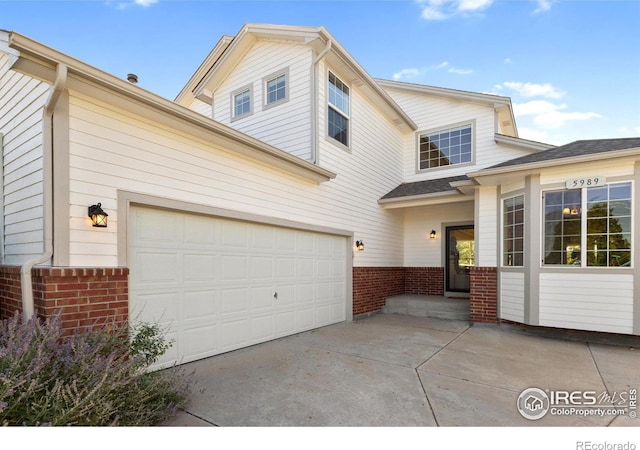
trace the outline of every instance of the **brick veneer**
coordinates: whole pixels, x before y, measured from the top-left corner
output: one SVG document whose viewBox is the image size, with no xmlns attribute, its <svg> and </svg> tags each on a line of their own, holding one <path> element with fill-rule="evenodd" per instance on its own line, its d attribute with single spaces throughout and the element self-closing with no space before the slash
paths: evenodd
<svg viewBox="0 0 640 450">
<path fill-rule="evenodd" d="M 435 295 L 440 296 L 444 295 L 444 267 L 405 267 L 405 289 L 404 293 L 408 294 Z"/>
<path fill-rule="evenodd" d="M 374 312 L 381 310 L 387 298 L 397 295 L 406 294 L 444 295 L 444 269 L 439 267 L 353 267 L 353 317 Z"/>
<path fill-rule="evenodd" d="M 124 323 L 128 322 L 128 268 L 43 268 L 32 269 L 34 305 L 36 314 L 41 317 L 59 315 L 62 321 L 63 330 L 70 332 L 110 321 Z M 0 266 L 0 318 L 6 318 L 22 310 L 20 279 L 20 268 L 15 266 Z"/>
<path fill-rule="evenodd" d="M 497 310 L 497 267 L 471 267 L 470 278 L 471 291 L 470 294 L 470 321 L 476 323 L 498 323 Z"/>
</svg>

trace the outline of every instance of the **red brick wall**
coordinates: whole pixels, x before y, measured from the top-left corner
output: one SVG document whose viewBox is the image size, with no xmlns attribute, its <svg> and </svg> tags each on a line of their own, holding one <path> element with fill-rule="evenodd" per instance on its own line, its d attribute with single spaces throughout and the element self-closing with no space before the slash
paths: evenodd
<svg viewBox="0 0 640 450">
<path fill-rule="evenodd" d="M 400 267 L 353 267 L 353 316 L 379 311 L 384 306 L 385 300 L 389 297 L 404 293 L 404 268 Z"/>
<path fill-rule="evenodd" d="M 405 267 L 405 289 L 404 293 L 409 294 L 431 295 L 444 296 L 444 267 Z"/>
<path fill-rule="evenodd" d="M 353 267 L 353 316 L 379 311 L 384 305 L 386 299 L 395 295 L 410 294 L 444 295 L 444 268 L 436 267 Z"/>
<path fill-rule="evenodd" d="M 497 310 L 497 267 L 471 267 L 470 277 L 471 275 L 470 310 L 470 321 L 478 323 L 498 323 Z"/>
<path fill-rule="evenodd" d="M 35 313 L 42 317 L 54 315 L 60 315 L 63 328 L 69 332 L 85 328 L 92 325 L 113 321 L 124 323 L 128 322 L 128 268 L 33 268 L 32 273 Z M 19 273 L 20 268 L 12 266 L 0 266 L 0 291 L 0 313 L 3 319 L 22 309 Z"/>
</svg>

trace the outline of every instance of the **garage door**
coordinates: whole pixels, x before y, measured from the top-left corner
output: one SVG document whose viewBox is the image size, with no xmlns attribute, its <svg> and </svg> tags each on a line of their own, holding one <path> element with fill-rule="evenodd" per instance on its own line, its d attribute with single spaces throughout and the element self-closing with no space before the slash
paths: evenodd
<svg viewBox="0 0 640 450">
<path fill-rule="evenodd" d="M 347 237 L 200 215 L 137 206 L 131 208 L 129 238 L 130 292 L 130 320 L 134 322 L 147 321 L 161 324 L 167 331 L 167 338 L 174 343 L 157 366 L 183 363 L 342 321 L 346 319 Z"/>
</svg>

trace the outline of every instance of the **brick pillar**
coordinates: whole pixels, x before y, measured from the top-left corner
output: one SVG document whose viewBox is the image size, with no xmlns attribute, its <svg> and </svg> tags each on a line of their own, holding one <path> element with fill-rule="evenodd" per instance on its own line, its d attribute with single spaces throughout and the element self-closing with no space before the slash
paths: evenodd
<svg viewBox="0 0 640 450">
<path fill-rule="evenodd" d="M 497 306 L 497 267 L 471 267 L 470 276 L 470 321 L 478 323 L 498 323 Z"/>
<path fill-rule="evenodd" d="M 63 329 L 70 333 L 76 330 L 81 330 L 93 325 L 103 324 L 112 321 L 123 323 L 128 322 L 128 268 L 61 268 L 37 267 L 32 270 L 33 291 L 35 311 L 39 317 L 60 316 Z M 9 317 L 17 311 L 22 312 L 22 306 L 19 271 L 20 267 L 2 266 L 0 270 L 0 312 L 3 318 Z"/>
</svg>

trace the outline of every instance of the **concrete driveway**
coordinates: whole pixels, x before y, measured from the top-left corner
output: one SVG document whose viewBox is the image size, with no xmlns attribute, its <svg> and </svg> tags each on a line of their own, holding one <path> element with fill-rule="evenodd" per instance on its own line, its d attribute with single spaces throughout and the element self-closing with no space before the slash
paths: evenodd
<svg viewBox="0 0 640 450">
<path fill-rule="evenodd" d="M 640 420 L 624 416 L 547 415 L 534 421 L 523 418 L 516 407 L 518 397 L 524 389 L 532 387 L 556 391 L 561 390 L 606 392 L 610 395 L 640 388 L 640 348 L 589 342 L 577 342 L 536 336 L 513 327 L 470 326 L 465 322 L 387 314 L 380 314 L 363 320 L 338 324 L 187 364 L 186 369 L 194 371 L 195 395 L 189 408 L 163 425 L 168 426 L 534 426 L 640 426 Z"/>
</svg>

